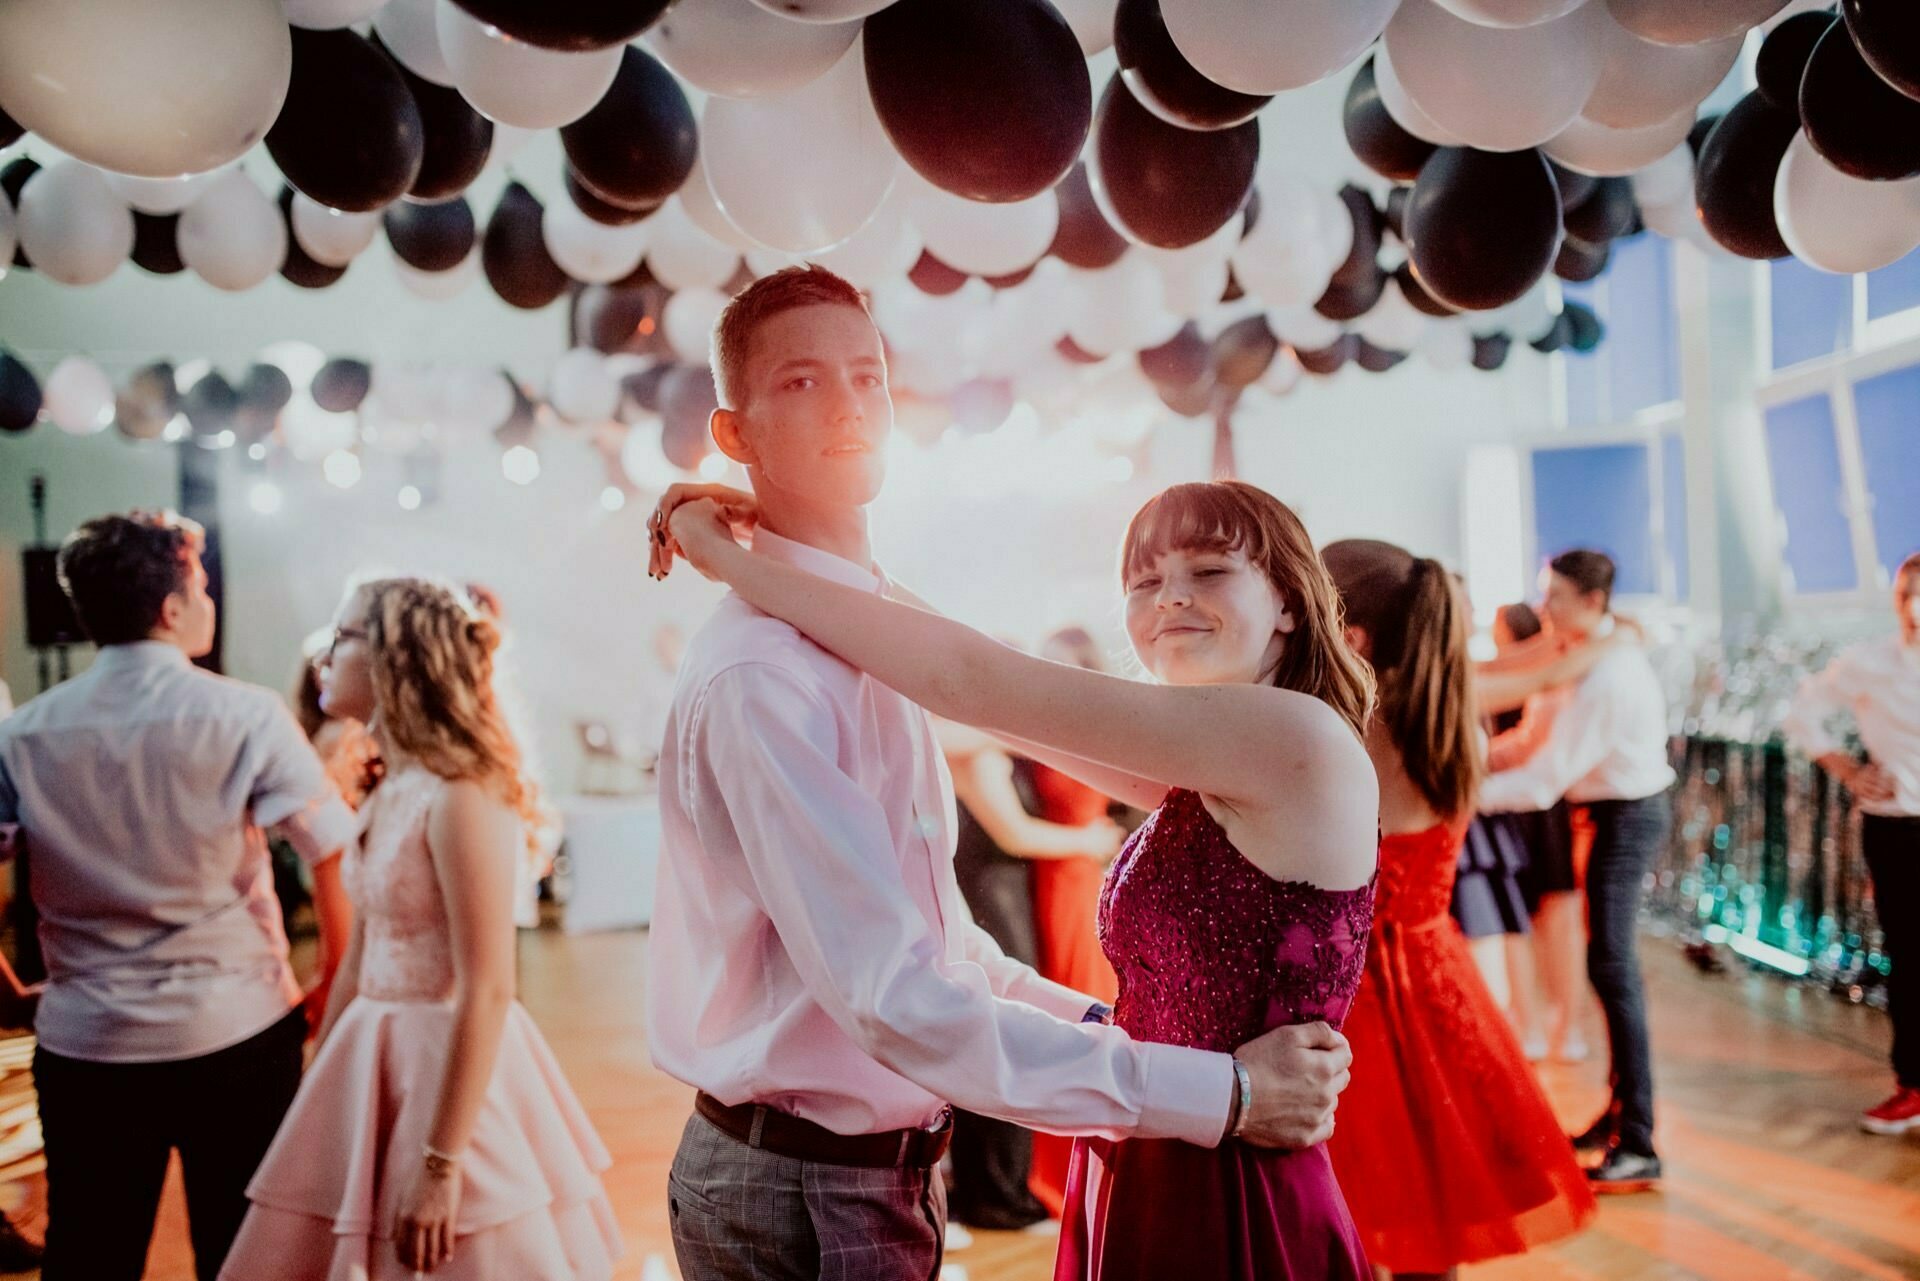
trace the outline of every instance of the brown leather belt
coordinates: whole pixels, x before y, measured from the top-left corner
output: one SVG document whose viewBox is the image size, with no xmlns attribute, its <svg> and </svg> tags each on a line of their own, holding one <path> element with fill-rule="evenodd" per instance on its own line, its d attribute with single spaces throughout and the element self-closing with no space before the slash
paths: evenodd
<svg viewBox="0 0 1920 1281">
<path fill-rule="evenodd" d="M 842 1135 L 808 1121 L 759 1104 L 725 1105 L 703 1091 L 696 1096 L 696 1112 L 719 1130 L 746 1145 L 797 1160 L 862 1168 L 930 1168 L 941 1160 L 950 1144 L 953 1126 L 951 1110 L 944 1110 L 937 1126 L 926 1129 L 905 1129 L 862 1135 Z"/>
</svg>

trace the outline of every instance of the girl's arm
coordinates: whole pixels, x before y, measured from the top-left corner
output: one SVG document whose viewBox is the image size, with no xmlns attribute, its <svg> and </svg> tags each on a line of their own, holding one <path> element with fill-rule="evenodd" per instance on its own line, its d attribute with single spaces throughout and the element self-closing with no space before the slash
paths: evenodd
<svg viewBox="0 0 1920 1281">
<path fill-rule="evenodd" d="M 1580 681 L 1617 645 L 1634 642 L 1617 630 L 1613 634 L 1581 644 L 1558 657 L 1535 666 L 1509 667 L 1494 671 L 1484 664 L 1477 667 L 1475 688 L 1479 709 L 1483 714 L 1494 715 L 1522 707 L 1529 696 L 1547 689 Z"/>
<path fill-rule="evenodd" d="M 1119 849 L 1121 829 L 1110 823 L 1097 823 L 1084 827 L 1072 827 L 1036 818 L 1027 813 L 1014 786 L 1014 762 L 1003 752 L 990 749 L 953 763 L 953 778 L 956 798 L 964 804 L 996 846 L 1014 857 L 1028 859 L 1053 859 L 1084 856 L 1107 860 Z"/>
<path fill-rule="evenodd" d="M 314 1037 L 316 1055 L 347 1007 L 357 994 L 359 969 L 364 946 L 363 922 L 356 918 L 352 923 L 348 941 L 339 965 L 332 977 L 323 1014 Z"/>
</svg>

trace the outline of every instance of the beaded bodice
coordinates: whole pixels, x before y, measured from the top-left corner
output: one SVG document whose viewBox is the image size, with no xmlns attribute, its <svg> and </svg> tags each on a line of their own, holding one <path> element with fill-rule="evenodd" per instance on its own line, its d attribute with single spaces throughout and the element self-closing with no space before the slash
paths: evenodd
<svg viewBox="0 0 1920 1281">
<path fill-rule="evenodd" d="M 399 1001 L 441 1001 L 451 997 L 455 981 L 446 909 L 427 843 L 428 811 L 446 783 L 423 768 L 413 767 L 386 778 L 367 801 L 367 821 L 360 840 L 345 856 L 342 879 L 364 933 L 357 992 L 370 999 Z"/>
</svg>

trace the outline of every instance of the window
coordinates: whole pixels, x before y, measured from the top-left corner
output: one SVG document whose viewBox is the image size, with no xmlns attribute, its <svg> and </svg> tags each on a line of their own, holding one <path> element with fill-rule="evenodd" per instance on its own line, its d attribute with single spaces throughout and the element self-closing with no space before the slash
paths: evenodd
<svg viewBox="0 0 1920 1281">
<path fill-rule="evenodd" d="M 1778 370 L 1846 350 L 1851 346 L 1854 290 L 1853 278 L 1825 274 L 1791 257 L 1770 263 L 1771 368 Z"/>
<path fill-rule="evenodd" d="M 1645 411 L 1680 399 L 1678 321 L 1673 292 L 1672 242 L 1660 236 L 1646 235 L 1616 243 L 1608 272 L 1594 283 L 1562 285 L 1563 299 L 1589 305 L 1607 325 L 1606 338 L 1593 353 L 1564 352 L 1568 423 L 1574 427 L 1624 423 Z"/>
<path fill-rule="evenodd" d="M 1892 571 L 1907 554 L 1920 549 L 1920 366 L 1913 366 L 1859 381 L 1853 388 L 1854 409 L 1877 560 L 1890 584 Z"/>
<path fill-rule="evenodd" d="M 1668 563 L 1672 568 L 1674 579 L 1672 596 L 1683 603 L 1692 597 L 1688 550 L 1687 497 L 1684 440 L 1678 432 L 1664 434 L 1661 440 L 1661 487 L 1664 541 Z"/>
<path fill-rule="evenodd" d="M 1537 554 L 1541 560 L 1580 546 L 1604 551 L 1617 564 L 1616 590 L 1624 595 L 1646 595 L 1660 591 L 1655 555 L 1652 459 L 1644 443 L 1537 449 L 1532 454 L 1534 522 Z"/>
<path fill-rule="evenodd" d="M 1802 593 L 1841 592 L 1856 589 L 1858 582 L 1832 400 L 1823 394 L 1772 407 L 1765 412 L 1765 430 L 1775 506 L 1785 534 L 1784 556 L 1792 590 Z"/>
<path fill-rule="evenodd" d="M 1920 252 L 1909 253 L 1903 260 L 1866 276 L 1867 309 L 1870 320 L 1879 320 L 1905 310 L 1920 308 Z"/>
</svg>

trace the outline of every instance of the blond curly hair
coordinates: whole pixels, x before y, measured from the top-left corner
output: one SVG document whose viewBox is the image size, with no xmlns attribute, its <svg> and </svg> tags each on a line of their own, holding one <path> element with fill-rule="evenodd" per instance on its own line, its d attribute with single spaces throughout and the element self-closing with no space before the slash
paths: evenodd
<svg viewBox="0 0 1920 1281">
<path fill-rule="evenodd" d="M 364 604 L 379 728 L 384 740 L 442 779 L 476 781 L 525 819 L 530 843 L 543 817 L 536 786 L 524 771 L 522 751 L 509 725 L 495 687 L 495 657 L 503 639 L 499 624 L 476 609 L 466 593 L 449 584 L 425 578 L 394 577 L 363 581 L 354 591 Z"/>
</svg>

